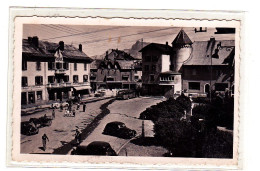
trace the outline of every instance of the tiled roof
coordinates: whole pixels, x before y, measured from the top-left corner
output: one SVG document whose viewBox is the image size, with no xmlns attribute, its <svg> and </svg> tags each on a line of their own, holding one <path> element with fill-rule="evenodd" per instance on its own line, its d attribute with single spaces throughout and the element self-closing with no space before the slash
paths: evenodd
<svg viewBox="0 0 260 171">
<path fill-rule="evenodd" d="M 192 42 L 188 36 L 184 31 L 185 30 L 180 30 L 180 31 L 176 37 L 173 41 L 172 43 L 173 47 L 175 45 L 183 45 L 190 44 L 191 46 Z"/>
<path fill-rule="evenodd" d="M 190 58 L 183 64 L 186 65 L 209 65 L 211 64 L 211 60 L 210 58 L 211 54 L 214 54 L 215 50 L 216 48 L 217 50 L 217 46 L 221 41 L 221 46 L 225 48 L 223 48 L 219 49 L 218 56 L 218 58 L 212 58 L 212 65 L 227 65 L 222 63 L 224 62 L 224 61 L 229 55 L 232 51 L 230 48 L 226 48 L 226 47 L 235 45 L 235 41 L 233 40 L 217 40 L 215 41 L 198 41 L 193 43 L 192 48 L 192 52 Z"/>
<path fill-rule="evenodd" d="M 151 43 L 149 44 L 140 50 L 139 52 L 141 52 L 148 49 L 156 49 L 163 53 L 164 54 L 170 54 L 172 49 L 172 47 L 168 45 L 165 44 Z"/>
<path fill-rule="evenodd" d="M 90 69 L 98 69 L 100 64 L 102 61 L 101 59 L 95 59 L 90 65 Z"/>
<path fill-rule="evenodd" d="M 59 44 L 46 41 L 38 41 L 38 48 L 31 43 L 28 42 L 28 39 L 23 39 L 22 45 L 22 49 L 23 55 L 30 57 L 53 57 L 54 59 L 54 55 L 56 51 L 59 48 Z M 64 44 L 64 51 L 62 51 L 62 56 L 65 58 L 70 59 L 74 59 L 85 60 L 90 62 L 93 60 L 89 57 L 83 52 L 71 45 Z"/>
<path fill-rule="evenodd" d="M 134 69 L 134 61 L 119 60 L 117 60 L 117 62 L 119 65 L 121 69 Z"/>
</svg>

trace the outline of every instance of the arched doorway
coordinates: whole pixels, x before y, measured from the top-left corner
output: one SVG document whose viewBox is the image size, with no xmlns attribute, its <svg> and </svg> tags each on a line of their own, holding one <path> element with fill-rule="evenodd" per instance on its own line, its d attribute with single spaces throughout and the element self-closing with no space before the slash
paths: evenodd
<svg viewBox="0 0 260 171">
<path fill-rule="evenodd" d="M 209 94 L 210 90 L 210 86 L 207 82 L 207 84 L 205 84 L 204 89 L 204 93 Z"/>
</svg>

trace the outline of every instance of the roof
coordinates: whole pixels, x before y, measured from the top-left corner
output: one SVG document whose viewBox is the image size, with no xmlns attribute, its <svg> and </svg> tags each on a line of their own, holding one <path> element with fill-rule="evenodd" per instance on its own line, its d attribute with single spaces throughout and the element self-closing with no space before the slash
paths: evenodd
<svg viewBox="0 0 260 171">
<path fill-rule="evenodd" d="M 38 40 L 38 47 L 34 46 L 33 43 L 29 43 L 28 40 L 29 39 L 23 39 L 22 44 L 22 48 L 23 56 L 31 58 L 37 57 L 46 58 L 51 58 L 55 59 L 54 55 L 58 49 L 60 44 L 51 42 L 46 41 L 42 41 Z M 64 50 L 61 52 L 64 59 L 73 60 L 79 60 L 87 62 L 92 62 L 92 59 L 89 57 L 83 52 L 71 45 L 64 44 Z"/>
<path fill-rule="evenodd" d="M 173 47 L 175 45 L 183 45 L 190 44 L 191 46 L 192 42 L 188 36 L 184 31 L 183 29 L 181 30 L 180 31 L 176 37 L 173 41 L 172 43 Z"/>
<path fill-rule="evenodd" d="M 228 65 L 223 63 L 225 59 L 229 56 L 232 51 L 230 48 L 226 48 L 229 47 L 234 47 L 235 43 L 235 41 L 233 40 L 212 40 L 210 41 L 198 41 L 193 43 L 192 48 L 192 52 L 190 58 L 183 64 L 186 65 L 211 65 L 211 60 L 210 56 L 215 53 L 215 49 L 217 49 L 217 45 L 221 42 L 221 47 L 218 52 L 218 58 L 212 58 L 212 65 Z"/>
<path fill-rule="evenodd" d="M 100 64 L 102 61 L 101 59 L 97 59 L 93 60 L 93 61 L 90 65 L 90 69 L 98 69 Z"/>
<path fill-rule="evenodd" d="M 119 65 L 121 69 L 134 69 L 134 61 L 119 60 L 117 60 L 117 62 Z"/>
<path fill-rule="evenodd" d="M 156 49 L 160 51 L 161 53 L 166 54 L 170 54 L 172 49 L 172 47 L 168 45 L 165 44 L 151 43 L 149 44 L 140 50 L 139 52 L 143 52 L 145 50 L 152 49 Z"/>
<path fill-rule="evenodd" d="M 140 60 L 138 59 L 133 57 L 129 54 L 123 51 L 116 49 L 112 49 L 111 53 L 109 53 L 109 55 L 113 53 L 115 55 L 113 56 L 115 60 Z"/>
</svg>

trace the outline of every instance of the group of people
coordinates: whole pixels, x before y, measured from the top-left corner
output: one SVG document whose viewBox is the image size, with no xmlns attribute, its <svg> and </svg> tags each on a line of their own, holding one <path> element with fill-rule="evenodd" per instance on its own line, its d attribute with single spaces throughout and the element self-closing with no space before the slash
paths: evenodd
<svg viewBox="0 0 260 171">
<path fill-rule="evenodd" d="M 79 144 L 81 141 L 81 133 L 78 128 L 77 128 L 75 132 L 75 138 L 76 144 Z M 48 142 L 49 140 L 48 136 L 44 133 L 42 137 L 43 150 L 45 151 L 46 149 L 47 140 Z M 73 113 L 74 117 L 75 116 L 76 112 L 74 108 L 72 111 L 72 103 L 69 103 L 68 107 L 67 111 L 68 110 Z M 56 114 L 55 113 L 55 109 L 53 109 L 52 112 L 52 119 L 55 119 Z M 86 103 L 83 103 L 83 112 L 87 111 L 86 110 Z M 80 110 L 80 103 L 77 103 L 77 107 L 76 109 L 79 110 Z M 63 111 L 63 107 L 64 106 L 60 105 L 60 110 Z"/>
</svg>

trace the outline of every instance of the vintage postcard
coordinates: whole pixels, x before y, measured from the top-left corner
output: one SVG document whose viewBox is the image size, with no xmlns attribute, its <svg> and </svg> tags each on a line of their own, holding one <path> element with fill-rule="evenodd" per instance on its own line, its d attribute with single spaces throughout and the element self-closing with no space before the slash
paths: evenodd
<svg viewBox="0 0 260 171">
<path fill-rule="evenodd" d="M 234 169 L 239 167 L 240 155 L 240 141 L 239 84 L 241 49 L 241 16 L 222 13 L 218 14 L 207 12 L 184 12 L 164 11 L 158 12 L 122 10 L 117 11 L 101 10 L 65 10 L 59 9 L 55 11 L 48 9 L 12 9 L 11 13 L 10 34 L 10 44 L 9 117 L 8 125 L 9 131 L 8 161 L 10 165 L 56 166 L 103 167 L 123 167 L 172 168 L 176 167 L 185 168 L 227 168 Z"/>
</svg>

